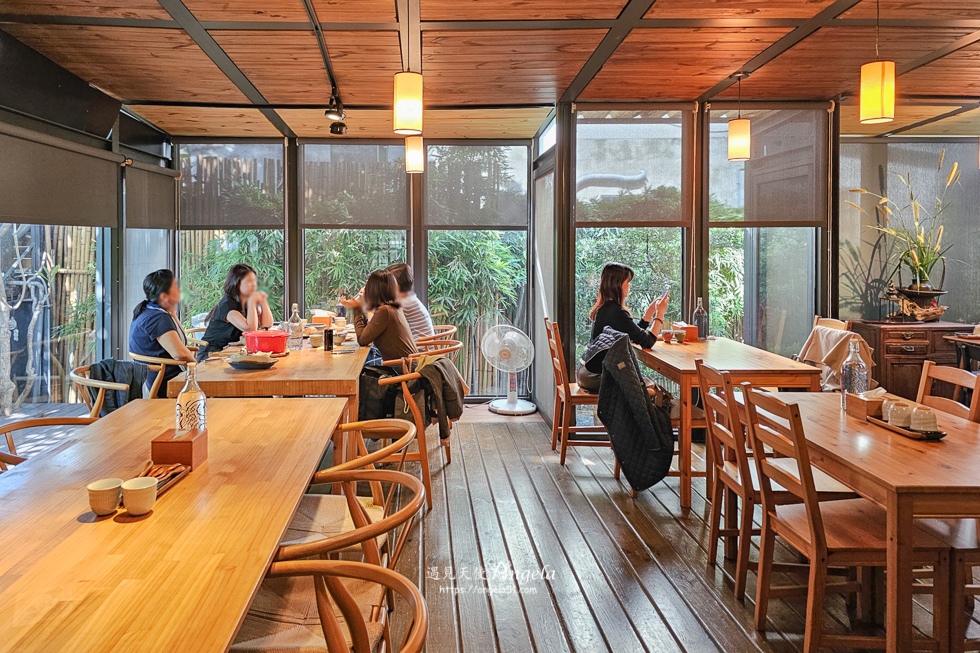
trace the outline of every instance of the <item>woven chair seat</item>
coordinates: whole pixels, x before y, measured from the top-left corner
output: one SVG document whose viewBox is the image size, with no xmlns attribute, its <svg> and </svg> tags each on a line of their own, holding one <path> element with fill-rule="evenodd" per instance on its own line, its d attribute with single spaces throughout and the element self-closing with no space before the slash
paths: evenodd
<svg viewBox="0 0 980 653">
<path fill-rule="evenodd" d="M 349 510 L 346 498 L 342 495 L 307 494 L 302 498 L 299 506 L 282 540 L 281 546 L 313 542 L 352 531 L 356 528 Z M 384 506 L 375 505 L 371 497 L 358 497 L 373 524 L 384 519 Z M 377 546 L 382 546 L 388 538 L 386 534 L 378 538 Z M 340 551 L 361 550 L 359 544 Z"/>
</svg>

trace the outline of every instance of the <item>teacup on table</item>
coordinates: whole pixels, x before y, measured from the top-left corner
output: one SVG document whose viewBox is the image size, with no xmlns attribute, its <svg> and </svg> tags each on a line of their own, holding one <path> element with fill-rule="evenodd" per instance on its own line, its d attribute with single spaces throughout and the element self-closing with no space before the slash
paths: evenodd
<svg viewBox="0 0 980 653">
<path fill-rule="evenodd" d="M 347 335 L 345 330 L 341 329 L 334 329 L 333 334 L 333 343 L 335 348 L 343 346 L 346 340 Z"/>
<path fill-rule="evenodd" d="M 122 490 L 123 480 L 118 478 L 107 478 L 90 483 L 87 487 L 90 506 L 93 512 L 98 516 L 104 516 L 112 514 L 116 511 L 119 505 L 122 494 Z"/>
<path fill-rule="evenodd" d="M 666 343 L 670 343 L 674 333 L 670 330 L 666 330 L 661 332 L 660 336 L 662 340 Z"/>
<path fill-rule="evenodd" d="M 674 338 L 678 344 L 683 344 L 685 341 L 687 333 L 685 330 L 679 329 L 674 331 Z"/>
<path fill-rule="evenodd" d="M 902 428 L 909 428 L 911 424 L 912 408 L 906 403 L 899 402 L 892 406 L 889 415 L 889 423 L 894 426 Z"/>
<path fill-rule="evenodd" d="M 931 408 L 924 406 L 918 406 L 912 410 L 910 426 L 912 430 L 923 432 L 933 432 L 938 431 L 938 424 L 936 415 Z"/>
<path fill-rule="evenodd" d="M 135 516 L 143 515 L 151 511 L 156 501 L 158 479 L 154 477 L 138 477 L 125 481 L 122 485 L 123 501 L 128 514 Z"/>
<path fill-rule="evenodd" d="M 335 330 L 340 329 L 345 329 L 347 325 L 346 317 L 335 317 L 333 321 L 333 325 Z"/>
<path fill-rule="evenodd" d="M 312 334 L 309 337 L 311 347 L 318 348 L 323 346 L 324 342 L 324 332 L 320 331 Z"/>
</svg>

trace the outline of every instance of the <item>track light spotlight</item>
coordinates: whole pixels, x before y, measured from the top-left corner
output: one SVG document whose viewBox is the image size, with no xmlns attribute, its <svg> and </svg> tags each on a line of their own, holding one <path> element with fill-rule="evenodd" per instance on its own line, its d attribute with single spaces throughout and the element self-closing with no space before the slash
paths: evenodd
<svg viewBox="0 0 980 653">
<path fill-rule="evenodd" d="M 325 117 L 333 121 L 344 121 L 345 115 L 342 102 L 335 96 L 331 96 L 330 103 L 325 111 Z"/>
<path fill-rule="evenodd" d="M 336 121 L 332 123 L 330 127 L 330 133 L 333 135 L 346 135 L 348 131 L 348 128 L 345 122 Z"/>
</svg>

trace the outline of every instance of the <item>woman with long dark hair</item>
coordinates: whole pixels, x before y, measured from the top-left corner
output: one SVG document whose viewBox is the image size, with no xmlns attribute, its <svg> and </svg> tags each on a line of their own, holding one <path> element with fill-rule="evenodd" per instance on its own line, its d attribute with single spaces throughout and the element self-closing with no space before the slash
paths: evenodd
<svg viewBox="0 0 980 653">
<path fill-rule="evenodd" d="M 190 362 L 195 360 L 194 354 L 187 346 L 187 340 L 176 314 L 181 298 L 180 289 L 173 272 L 167 269 L 161 269 L 151 273 L 144 278 L 143 287 L 145 298 L 135 308 L 130 329 L 129 351 L 137 354 Z M 164 380 L 158 393 L 158 397 L 166 397 L 167 381 L 180 373 L 179 366 L 164 366 Z M 158 372 L 150 371 L 147 377 L 147 387 L 152 386 Z"/>
<path fill-rule="evenodd" d="M 632 342 L 644 348 L 653 347 L 662 328 L 669 301 L 669 293 L 665 292 L 662 296 L 654 300 L 647 308 L 641 320 L 635 322 L 627 306 L 627 300 L 635 273 L 629 266 L 614 262 L 605 264 L 602 271 L 597 299 L 589 314 L 593 322 L 590 340 L 595 340 L 607 326 L 617 331 L 627 334 Z M 597 392 L 602 368 L 604 351 L 586 361 L 580 362 L 576 375 L 581 388 L 590 392 Z"/>
<path fill-rule="evenodd" d="M 395 276 L 387 270 L 377 270 L 370 275 L 361 294 L 356 297 L 340 299 L 343 305 L 352 310 L 354 325 L 358 343 L 363 346 L 374 344 L 383 359 L 389 360 L 408 356 L 418 352 L 410 328 L 397 300 L 398 286 Z M 366 314 L 373 311 L 372 318 L 368 320 Z"/>
<path fill-rule="evenodd" d="M 207 347 L 202 347 L 198 353 L 198 360 L 204 360 L 210 351 L 221 351 L 230 343 L 238 341 L 243 333 L 273 326 L 273 316 L 268 304 L 268 297 L 266 293 L 258 290 L 257 273 L 251 266 L 241 263 L 232 266 L 227 275 L 222 298 L 206 318 L 208 324 L 203 339 L 208 343 Z"/>
</svg>

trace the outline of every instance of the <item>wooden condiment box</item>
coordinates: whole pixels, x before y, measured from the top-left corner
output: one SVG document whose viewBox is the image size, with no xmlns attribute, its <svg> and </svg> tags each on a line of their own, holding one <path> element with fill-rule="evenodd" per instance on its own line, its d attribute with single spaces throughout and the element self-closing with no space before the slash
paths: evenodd
<svg viewBox="0 0 980 653">
<path fill-rule="evenodd" d="M 173 464 L 177 463 L 190 466 L 192 471 L 205 462 L 208 456 L 208 443 L 207 428 L 201 431 L 193 430 L 177 438 L 174 437 L 176 433 L 175 429 L 170 429 L 151 441 L 151 458 L 155 464 Z"/>
<path fill-rule="evenodd" d="M 883 405 L 884 401 L 884 397 L 872 398 L 868 398 L 860 394 L 849 395 L 847 399 L 846 412 L 848 415 L 864 421 L 869 417 L 881 418 Z"/>
</svg>

